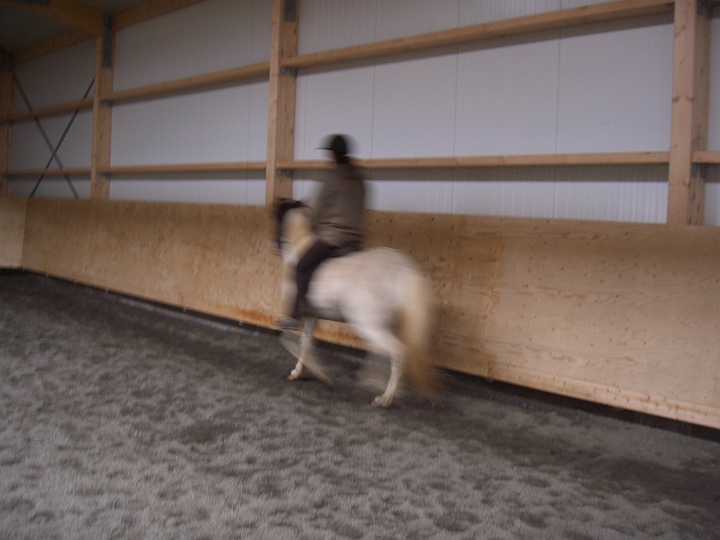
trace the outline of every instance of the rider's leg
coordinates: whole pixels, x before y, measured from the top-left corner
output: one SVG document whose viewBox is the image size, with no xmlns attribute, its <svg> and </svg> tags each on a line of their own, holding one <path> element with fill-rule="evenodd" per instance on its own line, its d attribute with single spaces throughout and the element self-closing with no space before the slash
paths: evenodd
<svg viewBox="0 0 720 540">
<path fill-rule="evenodd" d="M 325 260 L 330 257 L 338 248 L 322 241 L 318 240 L 308 250 L 298 262 L 295 273 L 296 281 L 296 293 L 295 304 L 292 317 L 298 319 L 313 314 L 311 307 L 308 303 L 306 297 L 312 275 L 316 268 Z"/>
</svg>

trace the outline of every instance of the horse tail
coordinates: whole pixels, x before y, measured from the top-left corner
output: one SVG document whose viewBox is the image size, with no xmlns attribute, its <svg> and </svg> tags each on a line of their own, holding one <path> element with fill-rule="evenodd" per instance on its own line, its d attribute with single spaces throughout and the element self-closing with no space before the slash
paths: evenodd
<svg viewBox="0 0 720 540">
<path fill-rule="evenodd" d="M 443 387 L 438 369 L 431 362 L 430 346 L 433 320 L 432 298 L 429 284 L 426 279 L 418 270 L 413 269 L 404 273 L 402 280 L 403 291 L 399 313 L 398 337 L 405 347 L 406 354 L 404 370 L 408 383 L 417 391 L 428 396 L 434 396 L 441 392 Z"/>
</svg>

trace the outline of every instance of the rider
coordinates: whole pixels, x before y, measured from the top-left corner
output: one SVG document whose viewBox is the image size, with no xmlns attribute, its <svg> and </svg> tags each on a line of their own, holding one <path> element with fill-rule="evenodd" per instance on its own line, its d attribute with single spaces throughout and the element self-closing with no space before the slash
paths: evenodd
<svg viewBox="0 0 720 540">
<path fill-rule="evenodd" d="M 298 262 L 296 268 L 296 279 L 297 291 L 292 315 L 278 322 L 280 328 L 286 330 L 300 329 L 302 317 L 314 315 L 306 297 L 312 272 L 325 260 L 360 248 L 363 240 L 363 216 L 365 205 L 365 185 L 363 175 L 349 158 L 349 144 L 346 136 L 335 134 L 327 137 L 321 147 L 330 153 L 335 165 L 321 180 L 321 186 L 311 212 L 311 223 L 317 239 Z"/>
</svg>

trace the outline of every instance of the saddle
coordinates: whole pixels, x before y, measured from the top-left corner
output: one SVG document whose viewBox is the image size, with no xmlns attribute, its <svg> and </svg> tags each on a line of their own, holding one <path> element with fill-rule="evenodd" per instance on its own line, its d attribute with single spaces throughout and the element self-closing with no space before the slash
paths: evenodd
<svg viewBox="0 0 720 540">
<path fill-rule="evenodd" d="M 339 247 L 331 253 L 331 258 L 341 257 L 348 254 L 362 250 L 364 248 L 363 244 L 359 241 L 354 241 Z"/>
</svg>

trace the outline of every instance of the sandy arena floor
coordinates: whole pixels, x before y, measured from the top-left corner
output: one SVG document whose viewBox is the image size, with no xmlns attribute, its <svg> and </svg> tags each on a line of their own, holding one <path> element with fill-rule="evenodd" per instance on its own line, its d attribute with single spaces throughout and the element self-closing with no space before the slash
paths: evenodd
<svg viewBox="0 0 720 540">
<path fill-rule="evenodd" d="M 328 347 L 321 352 L 337 385 L 332 389 L 311 378 L 293 383 L 286 378 L 295 363 L 273 334 L 176 314 L 115 296 L 33 274 L 0 272 L 0 539 L 230 539 L 234 538 L 377 539 L 451 538 L 466 539 L 720 539 L 720 444 L 716 432 L 702 431 L 704 439 L 589 412 L 470 377 L 450 376 L 448 395 L 439 403 L 406 393 L 387 411 L 370 407 L 371 394 L 356 384 L 358 357 Z"/>
</svg>

